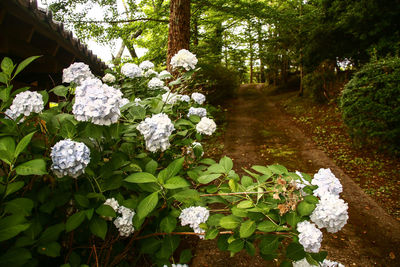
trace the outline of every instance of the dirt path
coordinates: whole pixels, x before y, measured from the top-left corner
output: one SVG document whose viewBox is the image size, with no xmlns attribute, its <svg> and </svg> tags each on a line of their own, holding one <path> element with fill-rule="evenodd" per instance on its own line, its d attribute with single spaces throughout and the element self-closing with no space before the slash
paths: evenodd
<svg viewBox="0 0 400 267">
<path fill-rule="evenodd" d="M 290 171 L 299 170 L 313 175 L 320 168 L 330 168 L 341 181 L 344 191 L 341 195 L 349 205 L 349 220 L 346 226 L 337 234 L 324 233 L 323 249 L 329 252 L 328 258 L 338 261 L 348 266 L 400 266 L 400 223 L 390 216 L 368 196 L 322 151 L 292 123 L 290 119 L 274 105 L 273 97 L 267 97 L 261 91 L 261 86 L 253 85 L 244 85 L 240 88 L 238 98 L 229 102 L 226 107 L 228 109 L 227 116 L 228 123 L 226 131 L 224 152 L 234 160 L 236 170 L 240 172 L 241 168 L 257 164 L 264 165 L 278 163 L 285 165 Z M 191 266 L 211 266 L 215 267 L 232 266 L 270 266 L 274 263 L 264 261 L 259 257 L 250 257 L 244 251 L 231 258 L 227 252 L 219 252 L 215 241 L 203 241 L 199 243 Z"/>
</svg>

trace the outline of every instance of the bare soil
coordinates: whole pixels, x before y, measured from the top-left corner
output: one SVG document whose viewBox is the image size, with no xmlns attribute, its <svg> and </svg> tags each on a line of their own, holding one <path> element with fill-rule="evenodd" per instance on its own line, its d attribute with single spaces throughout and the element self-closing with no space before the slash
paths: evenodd
<svg viewBox="0 0 400 267">
<path fill-rule="evenodd" d="M 262 85 L 242 85 L 239 91 L 238 97 L 226 104 L 227 129 L 224 138 L 224 153 L 234 160 L 234 167 L 237 172 L 243 173 L 242 168 L 248 168 L 254 164 L 267 165 L 277 163 L 282 164 L 292 171 L 297 170 L 311 174 L 315 173 L 321 168 L 330 168 L 343 185 L 344 191 L 341 196 L 349 205 L 349 220 L 346 226 L 337 234 L 324 233 L 322 249 L 328 251 L 328 258 L 342 263 L 346 266 L 400 266 L 400 222 L 389 215 L 353 181 L 354 177 L 350 177 L 306 135 L 296 126 L 288 115 L 278 108 L 273 98 L 264 94 L 262 90 Z M 243 251 L 230 258 L 229 252 L 218 251 L 216 240 L 198 242 L 191 265 L 195 267 L 204 266 L 222 267 L 227 266 L 275 266 L 276 262 L 267 262 L 258 256 L 252 257 Z"/>
</svg>

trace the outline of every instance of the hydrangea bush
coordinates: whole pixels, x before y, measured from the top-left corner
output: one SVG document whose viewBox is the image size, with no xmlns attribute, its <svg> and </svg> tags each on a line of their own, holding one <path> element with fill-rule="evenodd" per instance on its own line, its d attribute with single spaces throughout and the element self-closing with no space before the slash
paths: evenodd
<svg viewBox="0 0 400 267">
<path fill-rule="evenodd" d="M 267 260 L 278 258 L 283 266 L 298 266 L 330 264 L 320 246 L 323 236 L 319 229 L 325 228 L 329 232 L 338 232 L 348 220 L 347 205 L 340 197 L 342 189 L 339 181 L 329 169 L 322 169 L 312 178 L 307 174 L 289 171 L 282 165 L 254 166 L 241 176 L 236 173 L 231 158 L 224 157 L 218 161 L 203 157 L 204 136 L 212 135 L 216 128 L 203 95 L 190 92 L 187 86 L 197 60 L 185 52 L 176 62 L 180 67 L 193 69 L 169 83 L 167 88 L 149 90 L 148 83 L 153 78 L 142 76 L 142 69 L 130 62 L 124 65 L 102 81 L 87 73 L 87 68 L 79 64 L 67 70 L 71 83 L 58 86 L 50 91 L 62 100 L 47 109 L 48 94 L 44 91 L 32 94 L 42 96 L 43 108 L 31 108 L 18 99 L 21 89 L 11 93 L 11 79 L 35 58 L 30 58 L 16 66 L 6 57 L 1 64 L 0 87 L 1 112 L 0 123 L 0 192 L 1 196 L 0 241 L 3 249 L 0 255 L 0 266 L 81 266 L 85 264 L 100 266 L 187 266 L 193 254 L 192 248 L 179 247 L 184 235 L 197 236 L 201 239 L 218 239 L 218 249 L 230 251 L 231 256 L 244 249 L 253 256 L 256 252 L 254 244 L 258 244 L 260 255 Z M 7 109 L 20 110 L 19 120 L 5 114 Z M 38 96 L 26 102 L 37 106 Z M 76 73 L 77 83 L 72 72 L 80 69 L 84 73 Z"/>
</svg>

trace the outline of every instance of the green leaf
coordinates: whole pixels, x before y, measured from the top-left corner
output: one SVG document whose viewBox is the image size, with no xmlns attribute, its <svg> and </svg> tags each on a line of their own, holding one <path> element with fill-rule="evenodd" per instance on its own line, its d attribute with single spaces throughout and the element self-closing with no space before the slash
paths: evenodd
<svg viewBox="0 0 400 267">
<path fill-rule="evenodd" d="M 14 74 L 13 78 L 18 74 L 25 68 L 33 61 L 38 58 L 42 56 L 32 56 L 30 57 L 29 57 L 22 61 L 18 66 Z"/>
<path fill-rule="evenodd" d="M 264 221 L 259 224 L 258 223 L 257 229 L 263 232 L 271 232 L 276 231 L 277 227 L 273 222 L 269 221 Z"/>
<path fill-rule="evenodd" d="M 239 233 L 241 238 L 246 238 L 251 236 L 255 231 L 257 226 L 255 222 L 250 220 L 247 220 L 241 224 Z"/>
<path fill-rule="evenodd" d="M 240 209 L 236 207 L 232 207 L 231 210 L 232 214 L 239 217 L 244 217 L 242 218 L 248 217 L 248 211 L 244 209 Z"/>
<path fill-rule="evenodd" d="M 4 211 L 10 213 L 15 214 L 19 214 L 23 216 L 29 216 L 34 205 L 34 203 L 31 199 L 25 198 L 17 198 L 5 203 L 5 206 Z"/>
<path fill-rule="evenodd" d="M 28 260 L 32 258 L 32 256 L 29 250 L 24 248 L 11 248 L 4 254 L 0 256 L 0 266 L 15 266 L 15 267 L 24 265 Z"/>
<path fill-rule="evenodd" d="M 15 142 L 13 138 L 11 137 L 4 137 L 0 139 L 0 159 L 7 163 L 7 164 L 11 165 L 14 159 L 15 147 Z"/>
<path fill-rule="evenodd" d="M 136 173 L 129 175 L 127 178 L 123 179 L 127 182 L 132 183 L 146 183 L 157 182 L 157 178 L 153 175 L 149 173 L 143 172 L 138 172 L 140 173 Z"/>
<path fill-rule="evenodd" d="M 252 166 L 252 169 L 260 173 L 269 177 L 271 177 L 273 175 L 272 171 L 268 168 L 264 166 L 254 165 L 256 166 Z"/>
<path fill-rule="evenodd" d="M 228 173 L 233 167 L 233 163 L 231 159 L 229 157 L 225 156 L 226 157 L 221 158 L 219 164 L 223 166 L 224 168 L 226 173 Z"/>
<path fill-rule="evenodd" d="M 14 158 L 17 158 L 20 153 L 25 149 L 30 142 L 32 138 L 36 131 L 29 134 L 22 138 L 20 142 L 18 144 L 15 150 L 14 154 Z"/>
<path fill-rule="evenodd" d="M 183 166 L 184 160 L 183 156 L 182 158 L 179 158 L 170 163 L 166 169 L 165 170 L 165 174 L 162 180 L 164 182 L 171 178 L 175 176 L 179 173 Z"/>
<path fill-rule="evenodd" d="M 85 211 L 80 211 L 72 215 L 67 219 L 66 224 L 66 232 L 69 232 L 75 229 L 80 225 L 82 224 L 82 223 L 85 219 Z"/>
<path fill-rule="evenodd" d="M 7 57 L 6 57 L 2 60 L 1 64 L 1 68 L 3 72 L 9 76 L 11 76 L 12 70 L 13 72 L 14 67 L 13 63 L 11 59 Z"/>
<path fill-rule="evenodd" d="M 170 233 L 176 228 L 177 222 L 176 218 L 171 216 L 167 216 L 162 219 L 160 223 L 160 230 L 167 233 Z"/>
<path fill-rule="evenodd" d="M 268 169 L 274 173 L 277 174 L 283 174 L 288 173 L 288 171 L 285 166 L 279 165 L 271 165 L 267 167 L 269 168 Z"/>
<path fill-rule="evenodd" d="M 316 197 L 312 195 L 306 195 L 308 196 L 304 196 L 304 200 L 309 203 L 311 204 L 315 204 L 319 203 L 319 199 Z"/>
<path fill-rule="evenodd" d="M 246 188 L 253 185 L 254 183 L 252 178 L 248 176 L 243 176 L 241 180 L 241 184 Z"/>
<path fill-rule="evenodd" d="M 213 229 L 208 230 L 205 235 L 205 239 L 208 240 L 215 239 L 219 234 L 219 230 L 215 228 L 211 228 Z"/>
<path fill-rule="evenodd" d="M 213 173 L 215 173 L 220 174 L 225 173 L 225 169 L 222 165 L 218 164 L 214 164 L 212 165 L 208 168 L 208 172 Z"/>
<path fill-rule="evenodd" d="M 161 248 L 157 256 L 161 258 L 163 258 L 167 259 L 172 255 L 179 245 L 180 241 L 180 240 L 179 236 L 173 236 L 169 235 L 164 238 L 162 243 Z"/>
<path fill-rule="evenodd" d="M 103 239 L 104 241 L 107 231 L 107 222 L 99 217 L 95 216 L 94 216 L 90 222 L 89 224 L 89 228 L 92 233 L 97 236 Z"/>
<path fill-rule="evenodd" d="M 155 192 L 149 195 L 140 202 L 137 208 L 137 216 L 140 218 L 138 219 L 143 219 L 154 210 L 157 205 L 158 201 L 158 192 Z"/>
<path fill-rule="evenodd" d="M 25 185 L 23 181 L 18 181 L 16 182 L 15 182 L 8 184 L 7 190 L 5 194 L 5 197 L 13 193 L 18 191 L 19 190 Z"/>
<path fill-rule="evenodd" d="M 220 226 L 226 229 L 234 229 L 238 226 L 239 226 L 241 219 L 237 217 L 232 215 L 228 215 L 220 219 Z"/>
<path fill-rule="evenodd" d="M 57 86 L 50 90 L 50 92 L 54 92 L 54 94 L 56 94 L 58 96 L 66 97 L 68 93 L 68 87 L 62 86 L 64 85 L 60 85 L 58 86 Z"/>
<path fill-rule="evenodd" d="M 87 219 L 90 220 L 92 219 L 94 212 L 94 208 L 89 209 L 85 210 L 85 214 Z"/>
<path fill-rule="evenodd" d="M 300 216 L 307 216 L 311 214 L 317 205 L 306 202 L 308 201 L 303 201 L 299 203 L 297 207 L 297 212 L 298 212 Z"/>
<path fill-rule="evenodd" d="M 202 159 L 199 163 L 207 165 L 211 165 L 216 163 L 213 159 L 209 158 L 204 158 L 206 159 Z"/>
<path fill-rule="evenodd" d="M 15 170 L 18 175 L 42 175 L 47 174 L 46 167 L 46 163 L 44 159 L 35 159 L 21 164 L 16 167 Z"/>
<path fill-rule="evenodd" d="M 198 191 L 191 189 L 186 189 L 177 193 L 172 196 L 174 198 L 178 201 L 188 204 L 190 204 L 200 200 L 200 196 L 198 192 Z"/>
<path fill-rule="evenodd" d="M 7 84 L 8 79 L 7 75 L 1 72 L 0 73 L 0 83 Z"/>
<path fill-rule="evenodd" d="M 158 165 L 158 164 L 155 160 L 151 159 L 146 165 L 145 167 L 145 171 L 154 175 L 157 169 Z"/>
<path fill-rule="evenodd" d="M 237 208 L 241 209 L 245 209 L 253 207 L 254 203 L 253 205 L 253 201 L 249 200 L 244 200 L 237 204 Z"/>
<path fill-rule="evenodd" d="M 273 254 L 278 247 L 279 246 L 279 242 L 278 241 L 279 237 L 271 235 L 265 235 L 267 236 L 263 236 L 261 241 L 259 245 L 260 248 L 260 252 L 263 254 Z"/>
<path fill-rule="evenodd" d="M 61 125 L 61 129 L 60 134 L 63 138 L 68 139 L 73 139 L 77 133 L 77 129 L 75 124 L 70 120 L 69 119 L 65 119 Z"/>
<path fill-rule="evenodd" d="M 45 231 L 41 234 L 39 239 L 38 242 L 39 244 L 43 244 L 51 242 L 56 241 L 58 240 L 59 236 L 65 229 L 65 225 L 62 223 L 61 223 L 49 227 L 45 229 Z"/>
<path fill-rule="evenodd" d="M 208 218 L 207 223 L 210 226 L 218 226 L 220 222 L 221 218 L 222 218 L 225 216 L 221 214 L 214 214 L 212 215 Z"/>
<path fill-rule="evenodd" d="M 176 176 L 167 181 L 167 182 L 164 186 L 165 188 L 170 189 L 175 189 L 179 188 L 188 187 L 190 186 L 190 183 L 182 177 Z"/>
<path fill-rule="evenodd" d="M 11 215 L 0 219 L 0 242 L 7 240 L 14 237 L 20 233 L 20 232 L 24 231 L 30 227 L 30 224 L 26 222 L 25 218 L 23 216 L 19 215 Z"/>
<path fill-rule="evenodd" d="M 190 249 L 186 249 L 181 252 L 180 257 L 179 263 L 183 264 L 184 263 L 189 263 L 193 256 L 191 251 Z"/>
<path fill-rule="evenodd" d="M 89 207 L 89 205 L 90 203 L 88 198 L 87 197 L 80 194 L 76 194 L 75 193 L 74 198 L 80 206 L 84 207 L 85 208 Z"/>
<path fill-rule="evenodd" d="M 102 205 L 96 209 L 96 213 L 102 216 L 106 217 L 110 217 L 114 218 L 116 217 L 116 213 L 112 207 L 108 205 Z"/>
<path fill-rule="evenodd" d="M 37 92 L 42 95 L 42 98 L 44 106 L 46 106 L 46 103 L 47 105 L 49 99 L 49 95 L 48 95 L 47 91 L 43 90 Z"/>
<path fill-rule="evenodd" d="M 288 213 L 287 212 L 285 217 L 287 222 L 291 227 L 295 228 L 295 227 L 300 220 L 300 217 L 298 217 L 297 213 L 293 211 L 292 211 Z"/>
<path fill-rule="evenodd" d="M 140 242 L 140 253 L 147 254 L 154 254 L 159 248 L 162 242 L 161 240 L 154 238 L 148 238 L 141 241 Z"/>
<path fill-rule="evenodd" d="M 207 175 L 203 175 L 198 178 L 198 182 L 202 184 L 207 184 L 213 181 L 221 176 L 221 174 L 209 174 Z"/>
<path fill-rule="evenodd" d="M 123 109 L 121 109 L 121 113 L 122 112 L 127 109 L 128 110 L 127 115 L 128 118 L 134 120 L 143 120 L 146 116 L 146 111 L 143 107 L 139 106 L 136 106 L 134 102 L 132 102 L 132 106 L 128 104 L 123 107 Z"/>
<path fill-rule="evenodd" d="M 237 239 L 235 240 L 228 245 L 228 250 L 234 253 L 240 252 L 244 247 L 244 241 L 241 239 Z"/>
<path fill-rule="evenodd" d="M 60 256 L 60 252 L 61 248 L 60 244 L 56 242 L 53 242 L 49 243 L 43 244 L 40 246 L 38 246 L 37 251 L 39 253 L 54 258 Z"/>
<path fill-rule="evenodd" d="M 286 257 L 292 260 L 297 261 L 302 259 L 305 258 L 306 254 L 302 245 L 298 243 L 291 243 L 287 246 L 286 251 Z"/>
</svg>

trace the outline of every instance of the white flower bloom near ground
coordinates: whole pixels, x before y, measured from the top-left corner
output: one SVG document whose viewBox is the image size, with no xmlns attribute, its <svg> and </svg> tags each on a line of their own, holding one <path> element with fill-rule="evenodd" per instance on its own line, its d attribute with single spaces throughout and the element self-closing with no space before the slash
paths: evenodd
<svg viewBox="0 0 400 267">
<path fill-rule="evenodd" d="M 174 104 L 181 100 L 181 95 L 170 92 L 167 92 L 162 95 L 162 101 L 166 103 L 167 104 Z"/>
<path fill-rule="evenodd" d="M 322 197 L 326 194 L 329 193 L 336 195 L 339 195 L 343 190 L 342 184 L 340 182 L 338 178 L 336 178 L 329 168 L 327 169 L 321 168 L 314 176 L 311 182 L 312 185 L 316 185 L 319 187 L 315 190 L 314 191 L 314 195 L 321 198 Z"/>
<path fill-rule="evenodd" d="M 144 76 L 148 78 L 149 77 L 158 77 L 158 73 L 152 69 L 147 70 L 144 74 Z"/>
<path fill-rule="evenodd" d="M 117 212 L 119 207 L 119 205 L 116 199 L 114 198 L 108 198 L 104 203 L 104 205 L 107 205 L 113 208 L 115 212 Z"/>
<path fill-rule="evenodd" d="M 183 50 L 178 51 L 178 53 L 173 56 L 170 63 L 174 69 L 179 68 L 177 67 L 182 67 L 186 70 L 188 71 L 195 68 L 196 65 L 198 61 L 195 55 L 187 50 L 185 49 L 181 49 Z"/>
<path fill-rule="evenodd" d="M 212 135 L 214 133 L 216 129 L 216 125 L 214 121 L 213 120 L 206 117 L 202 117 L 200 121 L 196 126 L 196 131 L 200 134 L 208 135 Z"/>
<path fill-rule="evenodd" d="M 198 108 L 190 107 L 189 112 L 188 111 L 187 117 L 189 117 L 193 115 L 196 115 L 202 118 L 202 117 L 206 117 L 207 113 L 207 110 L 204 108 Z"/>
<path fill-rule="evenodd" d="M 163 80 L 167 79 L 172 78 L 172 77 L 171 73 L 166 70 L 164 70 L 160 72 L 158 76 L 159 78 Z"/>
<path fill-rule="evenodd" d="M 299 233 L 299 243 L 303 246 L 305 251 L 307 252 L 314 253 L 318 253 L 320 249 L 323 235 L 321 231 L 313 224 L 308 221 L 304 221 L 297 224 L 297 230 Z"/>
<path fill-rule="evenodd" d="M 90 161 L 90 150 L 84 143 L 72 141 L 70 139 L 66 139 L 58 142 L 53 146 L 50 155 L 52 160 L 52 164 L 51 168 L 56 175 L 56 176 L 60 178 L 67 175 L 76 178 L 83 173 Z"/>
<path fill-rule="evenodd" d="M 190 101 L 190 97 L 187 95 L 182 95 L 181 97 L 181 101 L 189 103 Z"/>
<path fill-rule="evenodd" d="M 25 91 L 20 93 L 16 95 L 13 101 L 11 106 L 5 112 L 6 118 L 11 118 L 13 121 L 21 115 L 28 116 L 32 113 L 40 113 L 44 108 L 44 104 L 43 100 L 42 95 L 36 92 Z"/>
<path fill-rule="evenodd" d="M 146 70 L 152 69 L 154 68 L 154 64 L 151 62 L 147 60 L 145 61 L 144 61 L 141 63 L 139 65 L 140 68 L 145 71 Z"/>
<path fill-rule="evenodd" d="M 332 261 L 326 259 L 319 265 L 314 265 L 307 262 L 306 258 L 302 258 L 304 259 L 294 262 L 293 263 L 293 267 L 316 267 L 314 266 L 323 267 L 345 267 L 344 265 L 338 262 Z"/>
<path fill-rule="evenodd" d="M 62 82 L 65 83 L 72 83 L 72 82 L 78 85 L 80 85 L 84 80 L 94 78 L 96 77 L 91 73 L 89 66 L 81 62 L 77 62 L 72 64 L 67 68 L 63 70 Z"/>
<path fill-rule="evenodd" d="M 196 103 L 201 105 L 202 104 L 204 103 L 206 99 L 205 95 L 204 95 L 200 93 L 192 93 L 191 97 Z"/>
<path fill-rule="evenodd" d="M 127 63 L 123 65 L 121 69 L 121 73 L 127 77 L 132 78 L 142 77 L 143 76 L 143 72 L 141 68 L 135 64 L 131 63 Z"/>
<path fill-rule="evenodd" d="M 193 206 L 188 208 L 183 209 L 179 217 L 181 221 L 181 225 L 183 226 L 188 225 L 193 229 L 195 233 L 203 233 L 206 232 L 202 229 L 201 229 L 199 225 L 206 222 L 207 221 L 209 216 L 209 212 L 206 208 L 198 206 L 196 207 Z M 199 235 L 200 239 L 204 239 L 204 235 Z"/>
<path fill-rule="evenodd" d="M 335 233 L 342 229 L 345 224 L 346 224 L 349 217 L 348 214 L 348 204 L 343 201 L 345 200 L 340 199 L 338 195 L 329 194 L 325 194 L 321 199 L 313 212 L 310 217 L 313 222 L 320 228 L 326 228 L 329 233 Z"/>
<path fill-rule="evenodd" d="M 164 151 L 170 147 L 169 138 L 171 134 L 175 129 L 171 121 L 165 113 L 161 113 L 152 116 L 151 118 L 147 118 L 143 121 L 137 126 L 138 131 L 143 135 L 146 143 L 146 149 L 152 152 L 160 151 Z"/>
<path fill-rule="evenodd" d="M 112 83 L 116 81 L 116 77 L 113 75 L 109 73 L 107 73 L 107 75 L 106 73 L 102 79 L 103 82 L 108 83 Z"/>
<path fill-rule="evenodd" d="M 158 78 L 156 77 L 152 78 L 148 83 L 148 88 L 153 90 L 158 89 L 162 89 L 164 86 L 164 82 Z"/>
<path fill-rule="evenodd" d="M 132 220 L 135 214 L 136 213 L 132 210 L 123 206 L 119 206 L 118 211 L 118 213 L 122 215 L 118 217 L 114 220 L 114 224 L 119 231 L 120 232 L 120 236 L 127 237 L 131 235 L 134 231 Z"/>
</svg>

